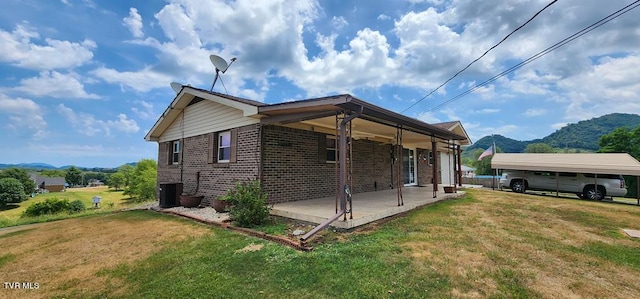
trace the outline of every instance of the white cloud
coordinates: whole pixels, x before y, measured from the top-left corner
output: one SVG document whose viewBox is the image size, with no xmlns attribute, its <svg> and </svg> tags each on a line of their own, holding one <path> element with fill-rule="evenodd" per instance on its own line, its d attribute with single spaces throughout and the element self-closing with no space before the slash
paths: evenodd
<svg viewBox="0 0 640 299">
<path fill-rule="evenodd" d="M 454 109 L 449 107 L 447 108 L 441 109 L 440 112 L 446 115 L 448 121 L 461 120 L 461 118 L 457 116 Z"/>
<path fill-rule="evenodd" d="M 426 123 L 438 123 L 442 122 L 441 119 L 440 119 L 436 117 L 434 112 L 426 111 L 428 112 L 423 112 L 418 115 L 417 119 Z"/>
<path fill-rule="evenodd" d="M 531 109 L 527 109 L 523 114 L 524 116 L 531 117 L 546 115 L 547 111 L 546 109 L 538 108 L 529 108 Z"/>
<path fill-rule="evenodd" d="M 342 51 L 335 51 L 334 46 L 335 36 L 329 36 L 317 35 L 317 44 L 322 48 L 323 54 L 309 61 L 304 58 L 299 64 L 287 69 L 282 70 L 282 74 L 297 85 L 307 91 L 310 96 L 319 96 L 334 92 L 347 93 L 357 88 L 369 87 L 376 88 L 386 84 L 392 84 L 393 72 L 388 71 L 397 67 L 394 62 L 389 56 L 390 47 L 385 36 L 376 31 L 366 28 L 357 32 L 356 36 L 349 43 L 349 47 Z"/>
<path fill-rule="evenodd" d="M 637 79 L 636 69 L 640 69 L 640 54 L 633 54 L 623 57 L 606 57 L 602 58 L 588 70 L 577 75 L 569 77 L 558 82 L 558 86 L 563 92 L 569 103 L 566 107 L 565 120 L 582 120 L 608 113 L 618 112 L 623 113 L 640 113 L 640 83 Z"/>
<path fill-rule="evenodd" d="M 90 94 L 85 91 L 82 83 L 80 82 L 81 76 L 73 72 L 63 74 L 56 71 L 44 71 L 39 74 L 41 76 L 20 80 L 20 86 L 11 89 L 14 90 L 38 97 L 50 97 L 66 99 L 72 98 L 97 99 L 101 97 L 95 94 Z"/>
<path fill-rule="evenodd" d="M 336 29 L 339 30 L 347 26 L 348 26 L 348 22 L 346 20 L 343 16 L 339 16 L 339 17 L 334 16 L 331 21 L 331 25 Z"/>
<path fill-rule="evenodd" d="M 155 113 L 153 104 L 143 100 L 135 102 L 141 107 L 132 107 L 131 110 L 139 117 L 146 120 L 152 120 L 157 118 L 158 116 L 156 112 Z"/>
<path fill-rule="evenodd" d="M 139 131 L 139 129 L 140 129 L 135 120 L 131 119 L 128 119 L 126 115 L 124 114 L 119 114 L 117 120 L 113 121 L 110 120 L 106 122 L 106 126 L 112 128 L 128 133 L 135 133 Z"/>
<path fill-rule="evenodd" d="M 471 112 L 471 113 L 482 114 L 490 114 L 497 113 L 501 111 L 500 109 L 490 108 L 483 108 L 485 109 L 476 110 Z"/>
<path fill-rule="evenodd" d="M 154 71 L 148 68 L 135 72 L 128 72 L 130 71 L 121 72 L 108 68 L 102 67 L 90 72 L 94 75 L 109 83 L 119 84 L 141 92 L 147 92 L 155 88 L 167 87 L 172 78 L 169 75 Z"/>
<path fill-rule="evenodd" d="M 40 138 L 45 136 L 47 124 L 43 117 L 43 109 L 36 103 L 30 99 L 18 98 L 12 99 L 3 94 L 0 94 L 0 114 L 6 114 L 9 116 L 8 121 L 4 125 L 8 128 L 15 131 L 20 131 L 26 128 L 32 132 L 34 138 Z"/>
<path fill-rule="evenodd" d="M 377 20 L 387 20 L 391 19 L 390 17 L 384 14 L 380 14 L 379 16 L 378 14 Z"/>
<path fill-rule="evenodd" d="M 124 18 L 123 19 L 123 23 L 128 29 L 132 34 L 134 37 L 138 38 L 142 38 L 144 35 L 143 30 L 142 32 L 143 27 L 142 18 L 137 9 L 132 7 L 130 9 L 129 16 Z"/>
<path fill-rule="evenodd" d="M 45 41 L 46 45 L 39 45 L 32 42 L 32 39 L 39 39 L 39 33 L 30 30 L 24 25 L 17 25 L 13 32 L 8 32 L 0 29 L 0 62 L 7 62 L 25 68 L 37 70 L 65 69 L 80 66 L 90 61 L 93 57 L 93 51 L 97 46 L 94 41 L 86 39 L 84 41 L 77 43 L 46 38 Z"/>
<path fill-rule="evenodd" d="M 184 47 L 189 48 L 194 47 L 198 48 L 202 46 L 202 43 L 196 31 L 194 22 L 180 4 L 172 3 L 162 8 L 155 16 L 167 37 L 174 42 L 179 47 Z"/>
<path fill-rule="evenodd" d="M 96 136 L 99 132 L 107 136 L 111 135 L 111 130 L 113 129 L 127 133 L 135 133 L 139 131 L 139 128 L 135 120 L 126 118 L 128 117 L 124 114 L 119 114 L 116 120 L 109 120 L 105 121 L 96 119 L 93 115 L 81 112 L 79 113 L 68 107 L 63 104 L 59 104 L 56 109 L 58 113 L 64 117 L 79 133 L 89 136 Z"/>
</svg>

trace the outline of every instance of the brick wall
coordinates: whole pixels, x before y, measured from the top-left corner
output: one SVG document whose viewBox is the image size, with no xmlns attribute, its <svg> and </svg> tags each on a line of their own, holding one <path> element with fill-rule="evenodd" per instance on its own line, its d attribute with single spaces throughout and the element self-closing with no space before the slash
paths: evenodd
<svg viewBox="0 0 640 299">
<path fill-rule="evenodd" d="M 266 126 L 263 132 L 264 136 L 263 167 L 262 184 L 264 191 L 268 194 L 270 202 L 281 202 L 301 200 L 331 196 L 335 196 L 336 177 L 335 164 L 320 161 L 319 155 L 327 155 L 319 150 L 319 138 L 324 135 L 319 133 L 278 126 Z M 389 189 L 391 181 L 391 165 L 390 150 L 391 146 L 365 140 L 354 140 L 353 149 L 354 162 L 353 167 L 353 193 L 374 191 L 377 184 L 377 190 Z"/>
<path fill-rule="evenodd" d="M 183 192 L 192 194 L 196 192 L 198 172 L 199 172 L 200 182 L 197 195 L 204 195 L 204 204 L 210 204 L 212 199 L 224 194 L 228 190 L 239 180 L 257 179 L 258 175 L 260 158 L 259 125 L 251 125 L 238 128 L 237 145 L 237 159 L 235 163 L 208 163 L 209 151 L 213 150 L 209 143 L 209 134 L 205 134 L 186 138 L 182 141 L 183 159 L 182 172 Z M 167 161 L 171 147 L 168 143 L 159 143 L 158 184 L 181 182 L 181 176 L 180 165 L 168 165 Z"/>
<path fill-rule="evenodd" d="M 201 179 L 197 195 L 205 195 L 204 204 L 209 205 L 212 199 L 224 194 L 228 190 L 239 180 L 258 179 L 259 175 L 262 148 L 262 186 L 268 197 L 268 201 L 272 203 L 310 199 L 331 196 L 335 196 L 336 177 L 335 164 L 318 160 L 320 155 L 327 155 L 319 149 L 319 140 L 323 134 L 315 132 L 278 126 L 266 126 L 262 128 L 263 139 L 260 145 L 260 125 L 251 125 L 238 128 L 237 147 L 237 161 L 233 163 L 208 163 L 208 156 L 211 149 L 209 143 L 209 134 L 205 134 L 186 138 L 182 141 L 183 159 L 182 181 L 184 193 L 195 193 L 198 174 Z M 391 161 L 391 145 L 367 140 L 353 140 L 353 193 L 390 189 L 392 184 Z M 170 142 L 159 144 L 158 159 L 158 184 L 181 182 L 181 165 L 168 165 Z M 419 185 L 431 185 L 432 167 L 419 159 L 417 170 Z M 428 150 L 418 148 L 417 153 L 418 158 L 428 155 Z"/>
<path fill-rule="evenodd" d="M 424 186 L 429 185 L 433 183 L 433 165 L 429 165 L 429 158 L 428 160 L 430 149 L 424 149 L 418 148 L 417 151 L 418 162 L 417 169 L 418 183 L 420 186 Z M 442 167 L 441 162 L 440 156 L 441 155 L 437 154 L 433 156 L 435 156 L 437 160 L 438 165 Z M 438 177 L 440 178 L 441 174 L 438 170 Z M 437 180 L 440 184 L 441 179 Z"/>
</svg>

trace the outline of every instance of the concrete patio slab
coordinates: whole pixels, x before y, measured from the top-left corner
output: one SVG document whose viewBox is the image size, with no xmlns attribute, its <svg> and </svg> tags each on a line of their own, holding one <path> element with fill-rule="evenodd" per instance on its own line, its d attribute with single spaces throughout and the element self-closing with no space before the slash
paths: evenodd
<svg viewBox="0 0 640 299">
<path fill-rule="evenodd" d="M 425 187 L 404 187 L 402 190 L 404 205 L 398 206 L 396 189 L 354 194 L 352 198 L 353 204 L 353 220 L 347 214 L 347 220 L 343 220 L 342 216 L 330 226 L 342 229 L 349 229 L 391 216 L 405 212 L 432 203 L 452 198 L 462 197 L 465 193 L 458 190 L 457 193 L 445 193 L 441 188 L 437 193 L 437 197 L 433 198 L 433 189 L 431 186 Z M 319 224 L 331 217 L 335 215 L 336 210 L 335 201 L 335 196 L 291 202 L 280 203 L 274 204 L 271 214 L 278 216 Z"/>
</svg>

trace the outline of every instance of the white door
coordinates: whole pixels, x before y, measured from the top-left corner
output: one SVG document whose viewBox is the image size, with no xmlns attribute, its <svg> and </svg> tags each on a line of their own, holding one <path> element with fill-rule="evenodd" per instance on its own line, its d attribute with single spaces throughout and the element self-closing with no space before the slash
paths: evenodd
<svg viewBox="0 0 640 299">
<path fill-rule="evenodd" d="M 411 149 L 403 148 L 402 157 L 403 167 L 404 185 L 416 185 L 417 183 L 416 161 L 415 150 Z"/>
<path fill-rule="evenodd" d="M 440 152 L 440 167 L 441 179 L 440 184 L 445 185 L 453 185 L 453 179 L 452 174 L 455 173 L 451 170 L 454 166 L 453 156 L 448 155 L 446 152 Z"/>
</svg>

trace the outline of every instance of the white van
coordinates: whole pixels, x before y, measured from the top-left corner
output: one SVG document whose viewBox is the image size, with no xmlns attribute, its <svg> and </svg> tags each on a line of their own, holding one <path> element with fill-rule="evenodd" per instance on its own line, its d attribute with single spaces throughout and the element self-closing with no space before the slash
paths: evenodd
<svg viewBox="0 0 640 299">
<path fill-rule="evenodd" d="M 501 186 L 510 188 L 515 192 L 523 193 L 527 190 L 554 191 L 574 193 L 581 198 L 596 200 L 601 200 L 605 197 L 621 197 L 627 194 L 624 178 L 620 175 L 571 173 L 565 172 L 535 171 L 509 170 L 504 170 L 500 182 Z M 597 184 L 597 188 L 593 187 Z"/>
</svg>

